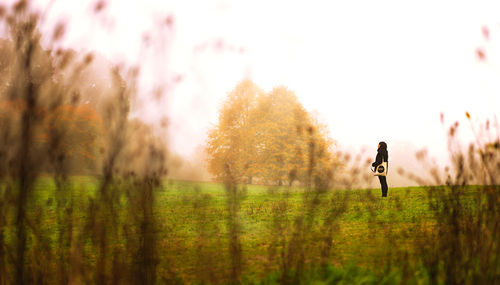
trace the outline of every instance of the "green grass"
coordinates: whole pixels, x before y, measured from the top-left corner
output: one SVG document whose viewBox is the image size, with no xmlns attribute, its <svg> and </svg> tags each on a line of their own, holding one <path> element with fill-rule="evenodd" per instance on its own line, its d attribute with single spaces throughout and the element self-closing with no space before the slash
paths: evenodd
<svg viewBox="0 0 500 285">
<path fill-rule="evenodd" d="M 341 215 L 338 222 L 338 231 L 334 235 L 334 243 L 332 263 L 341 267 L 354 264 L 376 271 L 388 245 L 388 230 L 395 232 L 393 236 L 399 236 L 398 231 L 408 232 L 416 223 L 423 221 L 433 222 L 433 218 L 428 208 L 426 188 L 419 187 L 411 188 L 394 188 L 390 189 L 388 198 L 381 198 L 379 189 L 365 190 L 335 190 L 322 196 L 322 204 L 318 205 L 318 218 L 324 217 L 330 208 L 328 202 L 335 198 L 334 194 L 348 194 L 346 212 Z M 273 207 L 283 199 L 286 188 L 281 188 L 251 185 L 246 187 L 246 195 L 241 204 L 240 216 L 242 228 L 241 239 L 247 274 L 258 278 L 262 277 L 261 273 L 265 272 L 269 246 L 273 238 Z M 225 191 L 222 185 L 209 183 L 171 182 L 166 187 L 166 191 L 159 196 L 158 202 L 160 219 L 165 218 L 170 220 L 169 224 L 176 224 L 174 235 L 185 242 L 186 249 L 194 248 L 197 232 L 193 222 L 197 219 L 193 210 L 193 200 L 197 189 L 209 199 L 206 211 L 207 223 L 220 228 L 221 236 L 225 236 Z M 293 223 L 294 218 L 304 213 L 303 189 L 293 188 L 287 199 L 288 203 L 286 214 L 289 223 Z M 404 246 L 405 240 L 392 241 L 393 246 Z M 184 261 L 179 267 L 187 261 L 183 254 L 178 258 Z M 194 257 L 196 253 L 192 252 L 187 257 Z"/>
<path fill-rule="evenodd" d="M 389 197 L 381 198 L 379 189 L 363 190 L 334 190 L 321 194 L 320 203 L 315 206 L 315 230 L 317 231 L 335 205 L 346 204 L 346 210 L 336 220 L 330 264 L 336 267 L 330 269 L 331 276 L 340 276 L 337 268 L 348 270 L 361 270 L 364 275 L 381 274 L 380 260 L 387 256 L 389 247 L 394 246 L 394 250 L 412 252 L 412 244 L 406 237 L 421 230 L 421 225 L 432 227 L 435 221 L 431 211 L 429 210 L 427 189 L 422 187 L 389 188 Z M 165 181 L 163 188 L 157 192 L 155 207 L 158 225 L 159 263 L 160 276 L 167 271 L 185 281 L 195 280 L 200 269 L 200 263 L 209 262 L 216 274 L 224 274 L 229 262 L 226 190 L 222 184 L 175 181 Z M 276 220 L 287 226 L 286 233 L 291 234 L 296 217 L 307 215 L 304 188 L 273 187 L 250 185 L 239 187 L 243 194 L 239 211 L 240 235 L 244 265 L 243 274 L 247 280 L 262 280 L 280 270 L 279 259 L 270 258 L 270 249 L 276 239 Z M 34 213 L 42 227 L 55 244 L 57 233 L 57 218 L 55 198 L 56 192 L 53 180 L 49 178 L 40 178 L 36 186 L 34 203 L 30 209 Z M 80 221 L 85 221 L 89 199 L 95 196 L 98 180 L 88 177 L 74 177 L 72 187 L 76 213 Z M 353 269 L 353 265 L 358 267 L 364 269 Z"/>
</svg>

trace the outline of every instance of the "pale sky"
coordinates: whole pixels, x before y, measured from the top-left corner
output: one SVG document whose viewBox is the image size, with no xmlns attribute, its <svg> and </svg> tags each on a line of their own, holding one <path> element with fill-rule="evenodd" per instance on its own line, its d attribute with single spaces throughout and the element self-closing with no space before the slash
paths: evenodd
<svg viewBox="0 0 500 285">
<path fill-rule="evenodd" d="M 61 18 L 69 24 L 65 44 L 81 50 L 96 50 L 114 62 L 123 61 L 142 64 L 141 104 L 136 113 L 150 122 L 167 115 L 170 120 L 170 146 L 181 155 L 190 156 L 197 146 L 203 144 L 208 128 L 217 123 L 218 108 L 228 94 L 241 79 L 249 78 L 268 92 L 275 86 L 285 85 L 294 91 L 307 110 L 317 112 L 330 129 L 331 135 L 342 148 L 355 149 L 365 146 L 375 149 L 378 142 L 384 139 L 389 146 L 411 144 L 417 148 L 428 147 L 431 155 L 440 158 L 446 157 L 446 134 L 439 120 L 440 112 L 444 113 L 447 125 L 458 119 L 465 125 L 464 134 L 468 134 L 464 112 L 469 110 L 474 120 L 500 118 L 500 8 L 500 1 L 369 1 L 324 1 L 222 0 L 136 1 L 110 0 L 103 14 L 91 16 L 94 1 L 61 1 L 54 1 L 46 26 Z M 155 52 L 140 52 L 141 40 L 148 29 L 156 44 Z M 153 100 L 148 92 L 158 82 L 169 88 L 163 100 Z M 168 16 L 174 21 L 171 28 L 154 28 Z M 479 61 L 475 52 L 478 47 L 486 49 L 487 62 Z M 489 41 L 481 33 L 484 26 L 489 28 Z M 35 1 L 39 7 L 47 7 L 48 0 Z M 171 81 L 178 74 L 183 80 L 172 86 Z"/>
</svg>

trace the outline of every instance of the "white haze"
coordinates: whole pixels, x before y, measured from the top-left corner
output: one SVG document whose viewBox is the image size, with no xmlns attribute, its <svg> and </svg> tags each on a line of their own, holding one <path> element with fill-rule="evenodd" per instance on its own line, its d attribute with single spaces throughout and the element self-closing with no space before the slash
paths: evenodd
<svg viewBox="0 0 500 285">
<path fill-rule="evenodd" d="M 447 160 L 446 131 L 440 123 L 440 114 L 445 113 L 445 125 L 458 119 L 462 124 L 462 134 L 465 140 L 472 138 L 464 114 L 468 110 L 476 122 L 500 116 L 499 75 L 500 3 L 496 1 L 272 1 L 265 0 L 245 1 L 193 1 L 115 1 L 108 2 L 104 15 L 91 16 L 93 1 L 55 1 L 50 12 L 48 25 L 62 18 L 69 24 L 65 44 L 78 50 L 96 50 L 115 62 L 141 63 L 143 68 L 140 96 L 143 100 L 135 114 L 152 123 L 168 115 L 170 124 L 169 142 L 174 151 L 188 158 L 204 142 L 207 129 L 217 123 L 218 108 L 228 93 L 241 79 L 248 78 L 266 90 L 271 90 L 274 86 L 285 85 L 293 90 L 307 109 L 316 112 L 329 127 L 332 136 L 342 149 L 357 150 L 364 148 L 374 156 L 377 143 L 382 140 L 388 143 L 392 161 L 402 167 L 409 167 L 413 151 L 424 148 L 442 164 Z M 140 47 L 144 32 L 153 30 L 153 41 L 162 41 L 159 51 L 143 53 Z M 174 22 L 172 30 L 154 28 L 170 14 Z M 160 84 L 167 91 L 164 98 L 154 99 L 150 91 Z M 475 52 L 478 47 L 486 49 L 487 62 L 479 61 Z M 490 29 L 490 39 L 486 41 L 481 32 L 483 25 Z M 47 7 L 48 1 L 35 1 L 39 7 Z M 172 77 L 183 79 L 173 85 Z M 401 159 L 397 152 L 405 154 L 408 159 Z"/>
</svg>

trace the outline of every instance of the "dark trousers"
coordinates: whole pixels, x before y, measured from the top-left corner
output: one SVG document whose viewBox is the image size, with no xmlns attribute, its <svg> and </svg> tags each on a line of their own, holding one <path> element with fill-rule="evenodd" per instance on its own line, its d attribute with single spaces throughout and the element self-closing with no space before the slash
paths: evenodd
<svg viewBox="0 0 500 285">
<path fill-rule="evenodd" d="M 382 192 L 382 197 L 387 197 L 388 188 L 387 183 L 386 176 L 378 176 L 380 181 Z"/>
</svg>

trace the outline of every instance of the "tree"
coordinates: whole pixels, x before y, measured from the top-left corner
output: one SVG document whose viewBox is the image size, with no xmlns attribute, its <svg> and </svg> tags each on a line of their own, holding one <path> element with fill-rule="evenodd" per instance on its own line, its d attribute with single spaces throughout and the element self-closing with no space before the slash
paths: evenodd
<svg viewBox="0 0 500 285">
<path fill-rule="evenodd" d="M 234 90 L 230 92 L 220 111 L 219 120 L 219 124 L 208 132 L 208 141 L 206 150 L 209 155 L 208 164 L 209 171 L 219 180 L 223 180 L 230 175 L 242 183 L 245 180 L 250 183 L 257 171 L 255 163 L 255 149 L 254 145 L 256 140 L 255 131 L 255 119 L 252 113 L 256 106 L 258 97 L 262 96 L 263 93 L 260 88 L 250 81 L 246 80 L 238 84 Z"/>
<path fill-rule="evenodd" d="M 13 155 L 17 147 L 21 135 L 20 130 L 23 114 L 30 113 L 37 117 L 30 128 L 33 133 L 33 145 L 40 170 L 52 172 L 57 167 L 72 173 L 83 173 L 94 172 L 101 163 L 98 151 L 102 146 L 104 137 L 109 128 L 103 128 L 103 119 L 110 121 L 110 111 L 104 107 L 116 107 L 116 101 L 113 95 L 126 84 L 125 80 L 112 68 L 111 64 L 102 58 L 87 54 L 82 56 L 70 49 L 45 50 L 40 44 L 38 31 L 34 30 L 32 38 L 25 39 L 30 45 L 21 49 L 16 49 L 17 42 L 11 39 L 0 39 L 0 110 L 0 130 L 1 134 L 0 145 L 0 176 L 7 174 L 9 164 L 15 163 L 16 159 Z M 19 86 L 27 86 L 26 82 L 31 82 L 36 88 L 36 105 L 28 112 L 27 100 L 21 96 Z M 22 60 L 28 47 L 30 48 L 29 58 L 30 64 L 26 68 Z M 29 80 L 18 74 L 29 74 Z M 24 67 L 28 71 L 21 71 Z"/>
<path fill-rule="evenodd" d="M 43 118 L 33 130 L 34 136 L 33 146 L 40 157 L 47 153 L 48 159 L 47 171 L 53 171 L 55 167 L 63 167 L 67 172 L 80 173 L 95 169 L 99 142 L 103 134 L 101 118 L 97 112 L 87 104 L 73 105 L 60 105 L 52 110 L 44 108 L 37 108 L 35 112 L 43 114 Z M 0 102 L 0 128 L 2 132 L 0 155 L 2 162 L 0 169 L 0 176 L 5 174 L 9 164 L 15 159 L 12 150 L 21 137 L 18 127 L 22 114 L 26 108 L 25 102 L 21 100 L 5 100 Z"/>
<path fill-rule="evenodd" d="M 328 179 L 331 175 L 333 140 L 328 136 L 327 128 L 305 110 L 293 92 L 284 87 L 279 87 L 266 94 L 260 92 L 257 97 L 255 90 L 261 90 L 249 81 L 243 81 L 229 95 L 221 110 L 219 124 L 209 131 L 209 138 L 207 147 L 209 171 L 219 180 L 229 173 L 238 181 L 251 183 L 253 177 L 260 182 L 281 185 L 286 182 L 291 183 L 296 180 L 309 185 L 313 183 L 317 184 Z"/>
<path fill-rule="evenodd" d="M 280 87 L 274 89 L 268 94 L 260 99 L 255 112 L 258 119 L 256 126 L 256 135 L 260 138 L 257 147 L 260 175 L 264 182 L 281 185 L 284 181 L 288 180 L 289 173 L 293 170 L 301 167 L 303 138 L 298 132 L 304 128 L 308 122 L 308 115 L 293 93 L 284 87 Z"/>
<path fill-rule="evenodd" d="M 63 167 L 71 172 L 82 173 L 91 170 L 95 172 L 98 160 L 97 158 L 101 138 L 103 134 L 102 124 L 102 120 L 97 111 L 87 104 L 79 105 L 65 105 L 59 106 L 48 114 L 44 126 L 43 131 L 38 138 L 44 143 L 52 162 L 51 169 L 58 166 Z"/>
</svg>

